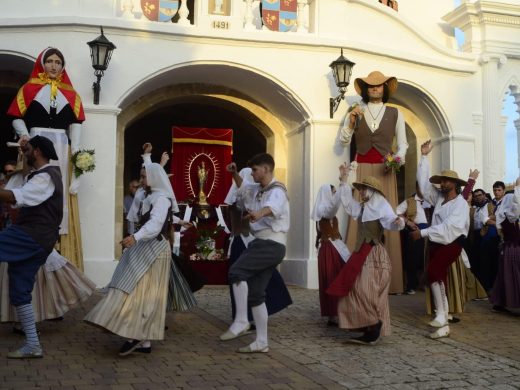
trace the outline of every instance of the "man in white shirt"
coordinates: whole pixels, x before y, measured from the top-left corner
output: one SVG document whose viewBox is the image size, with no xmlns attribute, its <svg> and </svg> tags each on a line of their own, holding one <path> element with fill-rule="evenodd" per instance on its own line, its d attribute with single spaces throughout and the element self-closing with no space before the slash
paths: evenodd
<svg viewBox="0 0 520 390">
<path fill-rule="evenodd" d="M 21 145 L 28 164 L 35 169 L 28 177 L 27 182 L 20 188 L 9 190 L 0 190 L 0 201 L 11 203 L 20 209 L 17 221 L 8 228 L 0 233 L 0 261 L 8 262 L 9 288 L 10 303 L 16 308 L 17 316 L 26 335 L 26 344 L 19 349 L 8 353 L 6 357 L 15 359 L 30 358 L 41 358 L 43 355 L 36 329 L 31 297 L 37 271 L 45 262 L 59 237 L 59 228 L 63 215 L 63 189 L 59 167 L 49 165 L 49 159 L 58 160 L 52 141 L 42 136 L 35 136 L 28 141 L 24 141 Z"/>
<path fill-rule="evenodd" d="M 431 338 L 447 337 L 449 333 L 448 318 L 449 307 L 445 288 L 448 268 L 462 252 L 464 239 L 468 236 L 469 226 L 469 207 L 465 199 L 460 195 L 461 187 L 468 183 L 461 179 L 456 172 L 449 170 L 442 171 L 440 175 L 430 176 L 428 156 L 433 147 L 430 140 L 421 146 L 422 155 L 417 172 L 417 179 L 425 200 L 434 206 L 431 226 L 425 229 L 412 231 L 410 237 L 415 240 L 425 237 L 429 240 L 430 256 L 427 272 L 435 306 L 436 316 L 430 325 L 439 329 L 431 334 Z M 433 184 L 441 184 L 439 191 Z"/>
<path fill-rule="evenodd" d="M 219 338 L 224 341 L 234 339 L 248 333 L 250 326 L 247 315 L 247 308 L 248 302 L 251 308 L 256 327 L 256 340 L 248 346 L 238 349 L 240 353 L 269 352 L 267 333 L 268 314 L 265 302 L 265 291 L 274 270 L 282 261 L 285 255 L 286 245 L 286 237 L 289 226 L 289 203 L 285 186 L 273 177 L 274 163 L 272 156 L 266 153 L 262 153 L 253 157 L 248 164 L 252 168 L 253 184 L 244 184 L 234 163 L 228 165 L 227 170 L 233 174 L 233 178 L 238 188 L 236 204 L 246 215 L 250 222 L 251 233 L 255 238 L 230 268 L 228 276 L 229 282 L 232 286 L 236 305 L 236 316 L 230 328 Z"/>
</svg>

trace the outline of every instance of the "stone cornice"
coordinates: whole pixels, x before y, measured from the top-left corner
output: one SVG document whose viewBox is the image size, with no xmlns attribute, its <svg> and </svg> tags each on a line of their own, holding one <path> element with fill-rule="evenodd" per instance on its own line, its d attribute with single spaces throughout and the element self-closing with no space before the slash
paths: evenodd
<svg viewBox="0 0 520 390">
<path fill-rule="evenodd" d="M 378 2 L 371 0 L 345 0 L 349 2 L 360 4 L 373 10 L 384 14 L 388 17 L 393 19 L 416 36 L 420 40 L 426 44 L 431 48 L 440 54 L 454 57 L 458 57 L 462 54 L 451 49 L 449 49 L 437 43 L 430 39 L 427 40 L 428 34 L 424 33 L 422 28 L 416 24 L 416 23 L 400 14 L 388 6 L 383 6 Z"/>
<path fill-rule="evenodd" d="M 171 24 L 148 22 L 137 23 L 134 21 L 121 18 L 98 18 L 75 16 L 20 18 L 0 18 L 0 34 L 10 29 L 27 32 L 29 27 L 35 30 L 42 28 L 58 32 L 73 29 L 78 32 L 91 32 L 92 28 L 98 29 L 100 24 L 112 35 L 148 37 L 152 34 L 156 37 L 164 40 L 181 41 L 185 43 L 210 43 L 214 45 L 227 45 L 236 46 L 282 48 L 286 49 L 328 51 L 340 47 L 417 64 L 458 72 L 469 73 L 474 73 L 479 70 L 476 64 L 476 57 L 470 53 L 464 53 L 445 47 L 426 38 L 427 34 L 421 34 L 422 29 L 413 22 L 401 16 L 392 9 L 372 0 L 345 0 L 362 4 L 375 10 L 394 20 L 426 46 L 432 49 L 431 53 L 420 55 L 414 51 L 379 45 L 376 41 L 370 45 L 355 38 L 351 39 L 339 35 L 333 36 L 321 36 L 313 33 L 305 34 L 284 34 L 260 31 L 248 32 L 224 31 L 218 34 L 209 35 L 208 30 L 198 29 L 194 26 L 179 26 Z"/>
<path fill-rule="evenodd" d="M 492 61 L 497 61 L 499 65 L 503 65 L 507 62 L 507 58 L 504 54 L 486 52 L 482 53 L 479 57 L 479 64 L 484 64 L 488 63 Z"/>
<path fill-rule="evenodd" d="M 478 1 L 474 3 L 463 3 L 453 11 L 444 16 L 442 19 L 452 26 L 463 30 L 470 26 L 478 26 L 484 24 L 504 25 L 515 26 L 520 26 L 520 5 L 499 3 L 487 1 Z"/>
</svg>

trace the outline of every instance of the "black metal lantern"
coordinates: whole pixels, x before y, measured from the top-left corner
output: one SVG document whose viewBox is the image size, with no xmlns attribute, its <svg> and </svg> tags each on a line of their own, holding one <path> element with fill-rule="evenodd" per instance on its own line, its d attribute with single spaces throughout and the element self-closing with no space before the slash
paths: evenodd
<svg viewBox="0 0 520 390">
<path fill-rule="evenodd" d="M 336 98 L 330 98 L 330 117 L 332 120 L 334 112 L 338 109 L 340 102 L 343 98 L 349 84 L 352 72 L 352 69 L 355 64 L 343 56 L 343 49 L 341 49 L 341 55 L 334 61 L 329 65 L 332 70 L 333 76 L 340 93 Z"/>
<path fill-rule="evenodd" d="M 99 104 L 100 84 L 101 77 L 103 76 L 104 72 L 108 67 L 113 51 L 116 47 L 113 43 L 108 40 L 104 35 L 102 25 L 101 28 L 101 35 L 95 39 L 87 43 L 90 47 L 92 66 L 95 70 L 95 76 L 97 77 L 97 81 L 93 83 L 94 95 L 94 104 Z"/>
</svg>

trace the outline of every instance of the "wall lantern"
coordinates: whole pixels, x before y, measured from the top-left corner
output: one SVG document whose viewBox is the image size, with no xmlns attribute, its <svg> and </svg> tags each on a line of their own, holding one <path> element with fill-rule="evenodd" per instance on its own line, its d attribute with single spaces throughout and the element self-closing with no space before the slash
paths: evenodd
<svg viewBox="0 0 520 390">
<path fill-rule="evenodd" d="M 101 78 L 108 67 L 113 51 L 116 47 L 113 43 L 108 40 L 104 35 L 102 25 L 101 28 L 101 35 L 95 39 L 87 43 L 90 47 L 92 66 L 94 68 L 97 81 L 93 83 L 94 97 L 94 104 L 99 104 L 99 97 L 101 88 L 100 83 Z"/>
<path fill-rule="evenodd" d="M 334 61 L 329 65 L 332 70 L 334 79 L 337 87 L 338 87 L 340 94 L 334 98 L 330 98 L 330 118 L 332 119 L 334 114 L 338 107 L 340 103 L 344 98 L 344 95 L 350 82 L 351 75 L 352 73 L 352 69 L 355 64 L 343 56 L 343 49 L 341 49 L 341 55 Z"/>
</svg>

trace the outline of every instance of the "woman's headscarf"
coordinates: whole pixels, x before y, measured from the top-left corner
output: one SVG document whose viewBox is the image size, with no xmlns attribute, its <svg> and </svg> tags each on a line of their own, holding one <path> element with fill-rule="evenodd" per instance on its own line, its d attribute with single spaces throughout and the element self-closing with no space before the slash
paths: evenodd
<svg viewBox="0 0 520 390">
<path fill-rule="evenodd" d="M 48 84 L 51 86 L 51 95 L 55 96 L 58 89 L 62 94 L 70 105 L 78 121 L 82 123 L 85 119 L 84 109 L 79 94 L 75 91 L 70 79 L 65 68 L 65 64 L 63 64 L 63 69 L 60 75 L 55 79 L 50 79 L 45 71 L 43 59 L 45 54 L 52 47 L 49 47 L 40 53 L 35 63 L 29 79 L 19 90 L 15 98 L 8 109 L 7 114 L 19 118 L 23 118 L 29 106 L 41 89 Z"/>
<path fill-rule="evenodd" d="M 330 184 L 325 184 L 320 187 L 317 195 L 313 210 L 311 214 L 311 219 L 315 221 L 320 221 L 322 218 L 331 219 L 335 217 L 340 206 L 340 200 L 339 195 L 333 194 Z"/>
<path fill-rule="evenodd" d="M 368 200 L 362 203 L 364 207 L 362 218 L 362 222 L 378 220 L 390 214 L 396 214 L 384 196 L 379 192 L 369 188 L 367 188 L 366 193 Z"/>
<path fill-rule="evenodd" d="M 234 180 L 224 201 L 225 204 L 231 205 L 235 203 L 236 201 L 237 194 L 238 188 Z M 252 170 L 248 167 L 247 167 L 240 170 L 239 175 L 242 179 L 243 181 L 242 185 L 253 184 L 254 182 L 253 178 L 251 174 Z"/>
<path fill-rule="evenodd" d="M 144 165 L 146 172 L 146 178 L 148 186 L 151 188 L 151 193 L 148 197 L 152 204 L 155 197 L 160 194 L 170 199 L 172 206 L 172 212 L 175 213 L 179 211 L 178 205 L 169 179 L 164 169 L 160 164 L 154 163 L 149 163 Z M 143 214 L 147 211 L 143 203 Z"/>
</svg>

